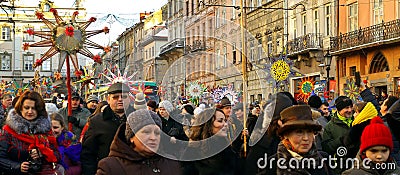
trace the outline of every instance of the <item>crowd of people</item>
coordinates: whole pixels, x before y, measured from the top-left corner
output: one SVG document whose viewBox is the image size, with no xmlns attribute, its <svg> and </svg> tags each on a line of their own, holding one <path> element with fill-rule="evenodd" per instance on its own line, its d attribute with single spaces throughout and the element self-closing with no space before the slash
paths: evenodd
<svg viewBox="0 0 400 175">
<path fill-rule="evenodd" d="M 68 175 L 121 174 L 241 175 L 270 174 L 290 175 L 295 174 L 331 175 L 340 174 L 368 174 L 379 175 L 400 174 L 400 101 L 398 97 L 388 96 L 381 104 L 364 84 L 360 86 L 362 100 L 356 102 L 345 96 L 340 96 L 334 100 L 334 106 L 316 95 L 309 97 L 306 102 L 297 102 L 289 92 L 280 92 L 273 95 L 265 102 L 248 105 L 241 103 L 233 104 L 226 96 L 215 105 L 201 103 L 197 106 L 187 101 L 176 105 L 166 99 L 158 103 L 152 100 L 146 101 L 145 93 L 137 93 L 132 101 L 130 97 L 130 87 L 122 83 L 114 83 L 107 90 L 106 100 L 102 101 L 95 95 L 88 96 L 84 106 L 82 97 L 76 92 L 71 94 L 71 103 L 59 109 L 51 105 L 47 105 L 39 93 L 27 90 L 20 96 L 14 97 L 9 94 L 2 94 L 0 112 L 0 175 L 33 174 L 64 174 Z M 68 107 L 72 108 L 72 115 L 68 115 Z M 246 106 L 248 113 L 243 113 Z"/>
</svg>

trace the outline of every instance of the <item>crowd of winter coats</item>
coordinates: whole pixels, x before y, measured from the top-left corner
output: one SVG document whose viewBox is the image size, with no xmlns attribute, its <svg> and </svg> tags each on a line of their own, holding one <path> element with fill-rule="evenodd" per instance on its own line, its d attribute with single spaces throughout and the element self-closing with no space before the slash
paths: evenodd
<svg viewBox="0 0 400 175">
<path fill-rule="evenodd" d="M 317 96 L 311 96 L 304 102 L 296 101 L 289 92 L 280 92 L 275 94 L 267 101 L 249 106 L 244 114 L 242 103 L 233 104 L 228 98 L 224 98 L 216 104 L 199 103 L 197 106 L 187 101 L 175 105 L 166 99 L 158 104 L 154 101 L 146 101 L 143 93 L 139 95 L 131 103 L 123 90 L 110 91 L 106 101 L 101 101 L 95 96 L 90 96 L 83 106 L 80 94 L 72 94 L 72 116 L 68 116 L 68 106 L 55 111 L 45 104 L 46 109 L 40 109 L 36 106 L 41 100 L 35 100 L 34 110 L 47 110 L 47 117 L 31 120 L 24 113 L 24 100 L 33 98 L 12 97 L 6 94 L 2 96 L 0 111 L 2 129 L 0 135 L 0 174 L 34 174 L 24 168 L 31 156 L 32 145 L 38 147 L 43 162 L 52 163 L 53 167 L 45 171 L 39 171 L 35 174 L 50 174 L 58 173 L 74 175 L 81 174 L 196 174 L 202 175 L 255 174 L 400 174 L 400 144 L 400 102 L 397 97 L 389 96 L 380 104 L 368 88 L 363 87 L 361 93 L 362 100 L 354 101 L 344 96 L 339 96 L 331 104 Z M 317 168 L 310 167 L 314 164 L 303 167 L 279 166 L 275 160 L 280 158 L 288 160 L 292 158 L 299 160 L 310 158 L 318 160 L 333 158 L 335 166 L 328 162 L 316 161 Z M 342 160 L 362 161 L 369 158 L 374 164 L 393 163 L 394 168 L 376 169 L 357 166 L 340 165 Z M 377 155 L 385 150 L 389 154 L 380 161 L 371 158 L 371 152 Z M 154 138 L 141 137 L 147 133 L 155 133 Z M 153 143 L 142 148 L 140 145 L 153 141 Z M 56 138 L 53 146 L 52 140 L 52 136 Z M 36 139 L 31 143 L 30 136 Z M 300 144 L 296 147 L 296 138 Z"/>
</svg>

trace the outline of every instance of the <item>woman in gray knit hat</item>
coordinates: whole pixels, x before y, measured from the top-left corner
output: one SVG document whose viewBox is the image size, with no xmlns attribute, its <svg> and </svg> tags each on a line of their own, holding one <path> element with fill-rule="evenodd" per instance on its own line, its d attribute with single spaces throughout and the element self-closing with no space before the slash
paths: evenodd
<svg viewBox="0 0 400 175">
<path fill-rule="evenodd" d="M 101 160 L 98 165 L 98 169 L 96 174 L 133 174 L 131 173 L 140 174 L 153 174 L 170 175 L 181 174 L 180 166 L 178 162 L 162 157 L 156 154 L 159 148 L 162 123 L 160 118 L 155 112 L 144 109 L 140 109 L 130 114 L 127 119 L 126 123 L 121 125 L 118 130 L 111 145 L 109 156 Z"/>
</svg>

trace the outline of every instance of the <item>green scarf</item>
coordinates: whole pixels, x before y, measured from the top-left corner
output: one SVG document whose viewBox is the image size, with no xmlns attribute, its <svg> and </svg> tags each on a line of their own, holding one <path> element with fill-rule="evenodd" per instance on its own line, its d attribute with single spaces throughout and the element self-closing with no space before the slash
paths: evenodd
<svg viewBox="0 0 400 175">
<path fill-rule="evenodd" d="M 339 120 L 340 120 L 350 127 L 351 127 L 351 125 L 353 120 L 350 116 L 350 118 L 346 118 L 346 117 L 340 115 L 338 111 L 337 114 Z"/>
</svg>

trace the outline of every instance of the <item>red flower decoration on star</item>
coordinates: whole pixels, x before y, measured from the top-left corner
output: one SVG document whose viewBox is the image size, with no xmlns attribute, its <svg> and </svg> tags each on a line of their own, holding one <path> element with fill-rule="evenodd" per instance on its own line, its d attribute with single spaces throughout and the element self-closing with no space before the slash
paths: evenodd
<svg viewBox="0 0 400 175">
<path fill-rule="evenodd" d="M 103 31 L 105 32 L 103 33 L 107 33 L 105 34 L 109 33 L 109 28 L 108 27 L 104 27 Z"/>
<path fill-rule="evenodd" d="M 95 57 L 94 55 L 92 59 L 97 63 L 101 64 L 102 63 L 101 58 L 99 55 L 95 55 Z"/>
<path fill-rule="evenodd" d="M 96 20 L 96 18 L 94 17 L 92 17 L 88 20 L 91 22 L 95 22 Z"/>
<path fill-rule="evenodd" d="M 76 78 L 77 77 L 81 77 L 82 73 L 83 75 L 82 71 L 76 70 L 78 71 L 75 71 Z"/>
<path fill-rule="evenodd" d="M 74 28 L 72 26 L 68 26 L 67 28 L 66 26 L 65 34 L 68 36 L 72 37 L 74 34 Z"/>
<path fill-rule="evenodd" d="M 108 47 L 104 47 L 104 52 L 108 53 L 109 52 L 111 51 L 111 47 L 107 46 Z"/>
<path fill-rule="evenodd" d="M 28 35 L 33 35 L 34 34 L 34 30 L 32 28 L 28 28 L 30 29 L 27 29 L 26 33 L 30 34 Z"/>
<path fill-rule="evenodd" d="M 72 14 L 74 15 L 78 15 L 79 13 L 80 12 L 76 11 Z"/>
<path fill-rule="evenodd" d="M 44 18 L 44 14 L 39 12 L 36 12 L 35 14 L 38 19 L 42 20 Z"/>
<path fill-rule="evenodd" d="M 42 60 L 38 59 L 37 59 L 35 63 L 35 67 L 43 65 L 42 64 Z"/>
<path fill-rule="evenodd" d="M 61 73 L 60 72 L 56 72 L 54 73 L 54 77 L 56 80 L 60 80 L 61 78 Z"/>
<path fill-rule="evenodd" d="M 30 46 L 29 43 L 24 43 L 23 45 L 23 49 L 24 51 L 28 50 Z"/>
<path fill-rule="evenodd" d="M 56 9 L 52 8 L 50 10 L 48 10 L 54 14 L 58 14 Z"/>
</svg>

